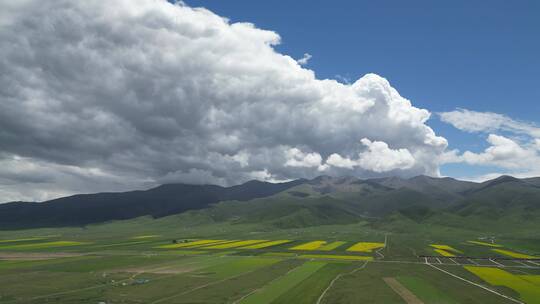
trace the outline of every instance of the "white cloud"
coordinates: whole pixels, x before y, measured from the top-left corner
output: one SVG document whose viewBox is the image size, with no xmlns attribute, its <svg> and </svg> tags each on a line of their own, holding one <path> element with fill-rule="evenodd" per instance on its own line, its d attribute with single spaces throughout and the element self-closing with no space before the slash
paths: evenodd
<svg viewBox="0 0 540 304">
<path fill-rule="evenodd" d="M 504 115 L 490 112 L 477 112 L 464 109 L 460 109 L 450 112 L 439 113 L 441 120 L 448 123 L 461 130 L 474 133 L 490 133 L 487 138 L 489 145 L 483 152 L 466 151 L 460 155 L 456 150 L 443 153 L 440 159 L 442 163 L 466 163 L 470 165 L 492 166 L 497 167 L 506 171 L 489 173 L 478 177 L 467 177 L 468 180 L 482 180 L 506 174 L 515 176 L 528 177 L 540 174 L 540 163 L 539 146 L 540 128 L 531 122 L 518 121 Z M 495 134 L 502 133 L 509 135 Z"/>
<path fill-rule="evenodd" d="M 534 144 L 535 148 L 539 151 L 540 151 L 540 139 L 535 139 Z"/>
<path fill-rule="evenodd" d="M 534 147 L 523 147 L 513 140 L 500 135 L 490 134 L 487 140 L 489 142 L 490 146 L 480 153 L 476 153 L 467 151 L 461 156 L 461 160 L 467 163 L 475 165 L 488 165 L 497 166 L 502 168 L 515 169 L 530 169 L 535 167 L 540 168 L 540 157 Z"/>
<path fill-rule="evenodd" d="M 287 162 L 286 160 L 285 166 L 296 167 L 308 167 L 306 168 L 316 167 L 320 171 L 324 170 L 328 167 L 322 164 L 322 158 L 320 154 L 315 152 L 307 153 L 303 152 L 297 148 L 292 148 L 286 151 L 287 158 Z"/>
<path fill-rule="evenodd" d="M 364 169 L 376 172 L 385 172 L 397 169 L 407 169 L 413 167 L 415 163 L 415 159 L 407 149 L 395 149 L 397 150 L 390 149 L 387 143 L 379 141 L 371 141 L 365 138 L 364 137 L 361 141 L 364 145 L 368 147 L 368 151 L 360 154 L 360 157 L 358 161 L 359 166 Z"/>
<path fill-rule="evenodd" d="M 280 42 L 280 36 L 272 31 L 260 29 L 249 23 L 233 23 L 205 9 L 171 4 L 163 0 L 77 1 L 26 1 L 0 2 L 0 160 L 23 157 L 15 166 L 36 162 L 47 164 L 49 175 L 47 181 L 26 186 L 21 180 L 11 176 L 0 181 L 4 185 L 18 183 L 17 187 L 9 186 L 0 200 L 27 197 L 39 198 L 61 193 L 115 190 L 162 182 L 215 182 L 229 185 L 255 178 L 278 180 L 319 175 L 321 170 L 331 174 L 340 168 L 322 163 L 331 155 L 357 155 L 366 149 L 357 143 L 363 138 L 371 139 L 368 151 L 351 173 L 358 176 L 372 175 L 391 169 L 393 173 L 407 176 L 419 174 L 438 175 L 438 158 L 446 150 L 447 142 L 424 123 L 431 116 L 427 110 L 416 108 L 383 78 L 373 74 L 366 75 L 350 85 L 327 79 L 321 80 L 291 57 L 277 52 L 273 47 Z M 77 175 L 69 184 L 62 178 L 52 178 L 64 165 L 84 171 L 97 170 L 116 182 L 100 182 L 100 175 Z M 290 150 L 296 147 L 304 154 L 290 158 Z M 385 163 L 388 157 L 399 157 L 396 161 Z"/>
<path fill-rule="evenodd" d="M 336 153 L 334 153 L 330 155 L 326 161 L 326 164 L 332 166 L 340 168 L 352 169 L 356 166 L 358 166 L 358 165 L 357 161 L 346 158 Z"/>
<path fill-rule="evenodd" d="M 312 57 L 312 55 L 308 53 L 304 53 L 303 57 L 297 60 L 297 63 L 301 65 L 306 65 Z"/>
<path fill-rule="evenodd" d="M 485 132 L 506 131 L 518 134 L 526 134 L 535 137 L 540 137 L 540 128 L 531 123 L 514 120 L 504 115 L 490 112 L 478 112 L 465 109 L 458 109 L 454 111 L 438 113 L 442 121 L 448 123 L 461 130 L 469 132 Z"/>
<path fill-rule="evenodd" d="M 415 159 L 407 149 L 390 149 L 387 143 L 379 141 L 370 141 L 367 137 L 360 140 L 362 144 L 367 147 L 367 151 L 360 153 L 358 159 L 354 160 L 334 153 L 328 158 L 326 163 L 329 165 L 341 168 L 353 169 L 355 166 L 365 170 L 381 173 L 399 169 L 403 170 L 413 167 L 415 163 Z"/>
<path fill-rule="evenodd" d="M 290 181 L 293 179 L 281 179 L 277 178 L 273 175 L 266 169 L 263 170 L 255 171 L 249 173 L 250 178 L 253 179 L 269 182 L 274 183 L 281 183 Z"/>
</svg>

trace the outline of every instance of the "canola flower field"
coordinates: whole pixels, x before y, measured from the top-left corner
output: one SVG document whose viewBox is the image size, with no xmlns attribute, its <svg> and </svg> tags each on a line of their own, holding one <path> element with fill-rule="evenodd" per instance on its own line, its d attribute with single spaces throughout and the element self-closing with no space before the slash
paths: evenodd
<svg viewBox="0 0 540 304">
<path fill-rule="evenodd" d="M 471 266 L 465 266 L 464 268 L 477 276 L 486 282 L 494 286 L 503 286 L 511 289 L 518 293 L 523 301 L 530 304 L 535 303 L 540 303 L 540 275 L 519 275 L 508 272 L 499 268 Z"/>
</svg>

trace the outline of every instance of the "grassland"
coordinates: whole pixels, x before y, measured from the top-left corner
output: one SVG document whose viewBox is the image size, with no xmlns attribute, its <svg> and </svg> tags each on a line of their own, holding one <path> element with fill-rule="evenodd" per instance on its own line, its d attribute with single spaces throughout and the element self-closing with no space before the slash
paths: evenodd
<svg viewBox="0 0 540 304">
<path fill-rule="evenodd" d="M 257 290 L 239 303 L 244 304 L 262 304 L 271 303 L 291 288 L 294 287 L 326 265 L 324 262 L 305 262 L 305 263 L 289 272 L 285 275 L 276 279 L 263 289 Z"/>
<path fill-rule="evenodd" d="M 281 229 L 270 229 L 264 226 L 215 223 L 198 224 L 196 219 L 177 216 L 162 220 L 139 219 L 78 228 L 70 228 L 0 231 L 0 303 L 273 303 L 375 303 L 403 303 L 403 299 L 384 283 L 383 278 L 393 277 L 425 303 L 509 303 L 506 299 L 429 267 L 418 255 L 433 254 L 432 244 L 444 244 L 469 256 L 494 256 L 493 247 L 467 242 L 483 235 L 434 228 L 409 234 L 392 232 L 364 223 Z M 526 296 L 532 286 L 538 287 L 539 269 L 509 262 L 505 271 L 529 286 L 525 291 L 492 284 L 458 264 L 441 258 L 443 264 L 439 267 L 474 282 L 488 286 L 508 296 L 530 302 L 531 296 Z M 540 250 L 540 242 L 506 238 L 498 240 L 505 250 L 535 256 Z"/>
</svg>

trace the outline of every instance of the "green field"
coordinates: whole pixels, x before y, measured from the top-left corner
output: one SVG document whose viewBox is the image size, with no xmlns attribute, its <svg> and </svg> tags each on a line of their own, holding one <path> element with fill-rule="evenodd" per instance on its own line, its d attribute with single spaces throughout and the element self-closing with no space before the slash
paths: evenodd
<svg viewBox="0 0 540 304">
<path fill-rule="evenodd" d="M 183 216 L 173 216 L 157 220 L 145 218 L 79 227 L 0 231 L 0 303 L 298 303 L 406 303 L 402 295 L 387 283 L 389 278 L 398 282 L 402 288 L 424 303 L 514 303 L 518 301 L 535 304 L 540 288 L 540 261 L 512 260 L 508 251 L 519 257 L 536 257 L 540 247 L 538 242 L 504 236 L 498 237 L 497 248 L 485 245 L 477 231 L 450 230 L 435 226 L 422 230 L 417 227 L 414 233 L 373 226 L 368 222 L 340 225 L 326 225 L 297 228 L 269 229 L 262 224 L 206 223 L 194 225 Z M 500 270 L 498 279 L 487 276 L 471 267 Z M 351 251 L 347 249 L 358 244 L 378 244 L 374 250 Z M 446 257 L 433 252 L 437 248 L 452 252 L 456 257 Z M 474 257 L 472 263 L 460 255 Z"/>
</svg>

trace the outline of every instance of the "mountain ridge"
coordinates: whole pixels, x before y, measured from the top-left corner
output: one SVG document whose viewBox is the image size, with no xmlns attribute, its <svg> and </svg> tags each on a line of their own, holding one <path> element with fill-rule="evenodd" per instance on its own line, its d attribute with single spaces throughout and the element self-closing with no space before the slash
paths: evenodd
<svg viewBox="0 0 540 304">
<path fill-rule="evenodd" d="M 505 176 L 481 183 L 462 181 L 448 177 L 438 178 L 421 175 L 409 178 L 394 177 L 367 179 L 361 179 L 350 176 L 341 177 L 321 176 L 311 179 L 300 179 L 282 183 L 272 183 L 254 180 L 238 185 L 227 187 L 213 185 L 165 184 L 149 189 L 123 192 L 107 192 L 92 194 L 79 194 L 42 202 L 15 202 L 0 204 L 0 229 L 15 228 L 68 226 L 81 226 L 114 220 L 124 220 L 142 216 L 157 218 L 198 210 L 219 211 L 220 216 L 213 220 L 228 220 L 232 218 L 248 220 L 243 214 L 282 225 L 302 225 L 294 220 L 308 224 L 342 222 L 351 222 L 365 218 L 383 218 L 396 213 L 401 213 L 416 220 L 444 212 L 465 216 L 473 215 L 503 217 L 507 214 L 523 214 L 532 210 L 534 219 L 540 207 L 540 178 L 521 179 Z M 283 219 L 289 217 L 289 224 Z"/>
</svg>

